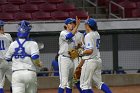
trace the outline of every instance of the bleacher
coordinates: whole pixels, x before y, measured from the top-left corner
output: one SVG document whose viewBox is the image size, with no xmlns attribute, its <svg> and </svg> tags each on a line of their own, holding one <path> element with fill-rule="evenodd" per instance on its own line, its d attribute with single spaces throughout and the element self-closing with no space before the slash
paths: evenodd
<svg viewBox="0 0 140 93">
<path fill-rule="evenodd" d="M 82 19 L 86 19 L 88 15 L 88 13 L 86 11 L 82 10 L 77 10 L 74 4 L 70 3 L 63 2 L 65 1 L 63 0 L 0 0 L 0 19 L 6 21 L 11 21 L 26 20 L 63 20 L 67 18 L 67 17 L 71 17 L 75 18 L 75 16 L 77 16 Z"/>
<path fill-rule="evenodd" d="M 110 3 L 110 7 L 108 7 L 112 10 L 110 12 L 117 15 L 118 17 L 123 18 L 139 18 L 140 16 L 140 0 L 112 0 Z"/>
</svg>

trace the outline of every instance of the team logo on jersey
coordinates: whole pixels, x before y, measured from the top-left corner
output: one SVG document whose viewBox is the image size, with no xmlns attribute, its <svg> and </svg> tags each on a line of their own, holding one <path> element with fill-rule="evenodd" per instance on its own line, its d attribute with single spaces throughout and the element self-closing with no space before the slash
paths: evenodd
<svg viewBox="0 0 140 93">
<path fill-rule="evenodd" d="M 22 49 L 21 47 L 18 51 L 18 54 L 21 54 L 23 50 Z"/>
</svg>

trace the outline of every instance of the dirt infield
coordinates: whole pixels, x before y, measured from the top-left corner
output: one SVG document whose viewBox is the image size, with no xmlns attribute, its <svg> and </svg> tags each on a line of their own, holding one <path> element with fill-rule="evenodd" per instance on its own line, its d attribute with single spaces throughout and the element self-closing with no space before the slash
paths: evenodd
<svg viewBox="0 0 140 93">
<path fill-rule="evenodd" d="M 112 93 L 140 93 L 140 85 L 137 85 L 133 86 L 128 86 L 114 87 L 110 87 L 112 91 Z M 38 90 L 38 93 L 57 93 L 57 89 L 56 88 L 54 89 L 46 89 Z M 94 92 L 95 93 L 104 93 L 102 91 L 95 88 L 93 88 Z M 79 93 L 76 88 L 75 90 L 74 88 L 73 93 Z M 8 91 L 4 92 L 7 93 L 11 93 Z"/>
</svg>

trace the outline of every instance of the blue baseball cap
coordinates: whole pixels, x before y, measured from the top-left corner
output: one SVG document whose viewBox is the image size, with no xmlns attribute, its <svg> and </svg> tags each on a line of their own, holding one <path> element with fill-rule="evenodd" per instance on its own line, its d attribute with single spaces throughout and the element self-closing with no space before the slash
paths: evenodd
<svg viewBox="0 0 140 93">
<path fill-rule="evenodd" d="M 0 20 L 0 26 L 4 26 L 4 21 Z"/>
<path fill-rule="evenodd" d="M 92 18 L 90 18 L 86 20 L 85 23 L 86 24 L 87 24 L 92 27 L 96 25 L 97 24 L 95 20 Z"/>
<path fill-rule="evenodd" d="M 65 20 L 65 24 L 68 25 L 68 24 L 76 22 L 76 20 L 72 18 L 68 18 Z"/>
</svg>

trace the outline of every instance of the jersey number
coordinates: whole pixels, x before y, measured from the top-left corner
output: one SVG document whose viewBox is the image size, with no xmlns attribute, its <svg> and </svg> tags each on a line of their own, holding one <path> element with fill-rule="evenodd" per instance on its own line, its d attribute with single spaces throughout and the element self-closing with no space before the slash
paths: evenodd
<svg viewBox="0 0 140 93">
<path fill-rule="evenodd" d="M 0 40 L 0 50 L 5 50 L 4 44 L 4 40 Z"/>
<path fill-rule="evenodd" d="M 98 50 L 100 47 L 100 39 L 97 39 L 96 42 L 96 46 Z"/>
</svg>

